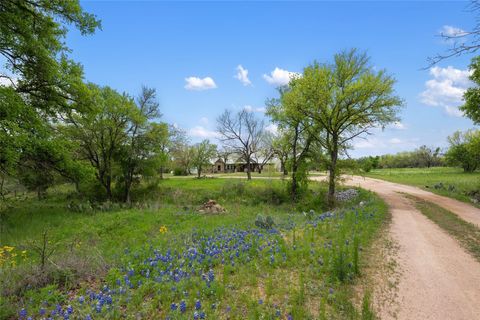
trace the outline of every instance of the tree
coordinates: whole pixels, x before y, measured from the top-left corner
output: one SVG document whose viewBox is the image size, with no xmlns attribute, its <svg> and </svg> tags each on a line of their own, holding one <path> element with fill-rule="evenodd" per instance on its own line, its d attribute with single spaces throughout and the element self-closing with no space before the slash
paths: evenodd
<svg viewBox="0 0 480 320">
<path fill-rule="evenodd" d="M 6 79 L 15 88 L 16 92 L 28 97 L 31 106 L 50 113 L 59 108 L 69 108 L 69 101 L 74 97 L 78 97 L 84 86 L 82 80 L 83 72 L 81 66 L 68 59 L 67 55 L 69 51 L 64 42 L 68 29 L 65 25 L 74 25 L 83 35 L 92 34 L 100 26 L 100 22 L 93 15 L 83 11 L 78 0 L 65 1 L 61 0 L 24 1 L 10 0 L 1 0 L 0 5 L 0 54 L 4 59 L 6 68 L 10 74 L 2 73 L 0 77 Z"/>
<path fill-rule="evenodd" d="M 217 157 L 222 160 L 226 165 L 227 163 L 230 158 L 230 156 L 234 155 L 234 151 L 230 149 L 227 147 L 223 146 L 219 151 L 218 149 Z"/>
<path fill-rule="evenodd" d="M 439 158 L 440 148 L 438 147 L 434 149 L 435 148 L 428 147 L 425 145 L 423 145 L 414 152 L 419 159 L 419 165 L 417 166 L 424 166 L 428 168 L 432 167 L 430 166 L 435 166 L 439 162 Z"/>
<path fill-rule="evenodd" d="M 465 172 L 474 172 L 480 165 L 480 130 L 470 130 L 465 132 L 457 131 L 447 138 L 450 145 L 445 155 L 447 160 L 450 165 L 462 167 Z"/>
<path fill-rule="evenodd" d="M 171 128 L 173 129 L 171 138 L 172 140 L 172 151 L 171 151 L 177 171 L 179 168 L 185 176 L 191 173 L 190 171 L 192 164 L 192 149 L 188 138 L 185 131 L 179 128 L 173 127 Z"/>
<path fill-rule="evenodd" d="M 284 148 L 288 147 L 288 163 L 291 170 L 290 193 L 295 201 L 299 195 L 299 184 L 306 185 L 307 169 L 305 163 L 308 156 L 313 139 L 314 128 L 308 129 L 313 125 L 308 117 L 298 112 L 300 105 L 304 103 L 302 96 L 302 91 L 297 88 L 297 84 L 301 83 L 299 79 L 291 79 L 288 88 L 282 88 L 279 90 L 280 98 L 271 100 L 267 102 L 267 113 L 278 126 L 283 140 Z"/>
<path fill-rule="evenodd" d="M 67 25 L 74 25 L 83 35 L 92 34 L 101 24 L 94 16 L 83 11 L 78 0 L 67 1 L 59 0 L 26 1 L 2 0 L 0 4 L 0 55 L 2 62 L 0 73 L 0 153 L 0 175 L 24 173 L 33 168 L 42 168 L 46 163 L 37 163 L 42 157 L 33 156 L 32 152 L 50 143 L 59 147 L 63 145 L 56 142 L 54 125 L 60 112 L 71 110 L 74 99 L 83 99 L 87 91 L 83 82 L 83 71 L 81 66 L 69 59 L 67 55 L 69 51 L 64 42 L 67 31 Z M 49 163 L 49 168 L 53 170 L 65 172 L 65 168 L 50 168 L 54 164 L 62 164 L 63 162 L 54 161 Z M 57 156 L 65 149 L 53 150 Z M 37 176 L 39 172 L 30 171 Z"/>
<path fill-rule="evenodd" d="M 164 132 L 156 130 L 152 132 L 150 130 L 159 128 L 152 127 L 150 121 L 161 116 L 158 109 L 159 104 L 156 98 L 156 93 L 155 89 L 143 86 L 140 96 L 136 99 L 137 112 L 131 112 L 130 116 L 128 120 L 126 132 L 127 138 L 121 149 L 116 155 L 119 161 L 122 170 L 123 194 L 123 201 L 130 202 L 130 192 L 135 176 L 143 173 L 148 168 L 148 164 L 153 162 L 149 160 L 154 156 L 153 150 L 163 137 Z"/>
<path fill-rule="evenodd" d="M 272 142 L 272 146 L 274 154 L 280 161 L 280 169 L 284 176 L 288 175 L 287 161 L 288 163 L 290 152 L 291 154 L 291 148 L 290 139 L 288 135 L 280 130 L 278 134 L 274 138 Z"/>
<path fill-rule="evenodd" d="M 132 98 L 125 94 L 120 94 L 114 90 L 108 87 L 99 87 L 89 83 L 89 89 L 91 92 L 91 98 L 85 101 L 77 102 L 81 103 L 83 108 L 90 111 L 82 113 L 71 111 L 65 120 L 66 124 L 64 131 L 67 137 L 78 143 L 79 149 L 78 151 L 80 158 L 88 160 L 95 169 L 95 174 L 98 181 L 105 190 L 108 199 L 112 200 L 112 189 L 113 173 L 115 157 L 121 152 L 122 148 L 128 139 L 128 133 L 129 126 L 139 115 L 139 110 L 136 106 Z"/>
<path fill-rule="evenodd" d="M 303 76 L 295 80 L 295 86 L 291 91 L 297 91 L 298 110 L 314 124 L 312 134 L 317 141 L 328 154 L 329 158 L 328 166 L 329 176 L 328 202 L 331 207 L 334 203 L 335 185 L 337 173 L 337 163 L 339 154 L 348 148 L 350 143 L 353 139 L 369 133 L 372 128 L 381 127 L 398 120 L 397 115 L 397 107 L 402 105 L 402 101 L 394 92 L 395 79 L 387 74 L 385 70 L 375 71 L 370 65 L 368 56 L 353 49 L 335 55 L 333 64 L 321 64 L 316 62 L 304 69 Z"/>
<path fill-rule="evenodd" d="M 246 163 L 247 180 L 251 180 L 251 166 L 254 154 L 260 151 L 261 142 L 264 134 L 264 122 L 255 118 L 254 114 L 245 110 L 241 110 L 235 114 L 228 110 L 225 110 L 223 114 L 217 119 L 217 130 L 220 136 L 220 141 L 237 154 L 239 154 Z"/>
<path fill-rule="evenodd" d="M 258 150 L 252 155 L 252 159 L 254 160 L 257 165 L 257 170 L 260 175 L 264 167 L 272 158 L 274 156 L 273 141 L 274 137 L 272 133 L 265 131 L 260 140 Z"/>
<path fill-rule="evenodd" d="M 473 58 L 470 67 L 471 74 L 469 78 L 476 86 L 467 89 L 464 93 L 463 97 L 465 102 L 463 106 L 460 107 L 460 110 L 464 112 L 464 114 L 472 120 L 476 125 L 480 125 L 480 62 L 480 56 L 476 56 L 478 57 Z"/>
<path fill-rule="evenodd" d="M 204 166 L 210 165 L 212 159 L 217 153 L 217 149 L 216 145 L 210 143 L 209 140 L 204 140 L 200 143 L 196 144 L 192 147 L 192 164 L 197 170 L 197 175 L 200 179 Z"/>
<path fill-rule="evenodd" d="M 164 123 L 160 123 L 158 124 L 153 124 L 151 129 L 150 134 L 154 136 L 154 140 L 156 141 L 154 150 L 155 154 L 156 165 L 157 165 L 160 177 L 160 179 L 163 179 L 163 174 L 166 168 L 170 162 L 170 154 L 172 147 L 172 140 L 173 130 L 168 124 Z"/>
</svg>

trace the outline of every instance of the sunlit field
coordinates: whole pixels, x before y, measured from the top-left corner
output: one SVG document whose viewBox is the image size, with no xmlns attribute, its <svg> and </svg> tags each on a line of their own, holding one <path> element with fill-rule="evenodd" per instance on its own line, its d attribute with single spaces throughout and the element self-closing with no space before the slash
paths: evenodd
<svg viewBox="0 0 480 320">
<path fill-rule="evenodd" d="M 144 188 L 134 196 L 138 201 L 128 208 L 113 204 L 96 207 L 75 199 L 69 186 L 57 187 L 47 199 L 41 202 L 28 194 L 11 202 L 12 207 L 2 215 L 1 262 L 2 318 L 59 316 L 74 319 L 115 319 L 119 318 L 174 319 L 279 318 L 283 319 L 334 318 L 342 319 L 361 317 L 361 309 L 355 306 L 352 290 L 365 262 L 363 253 L 385 220 L 386 208 L 373 194 L 361 190 L 357 197 L 341 203 L 335 211 L 325 211 L 325 186 L 313 182 L 300 205 L 292 205 L 285 190 L 285 180 L 194 179 L 190 178 L 171 178 Z M 213 198 L 228 211 L 216 214 L 198 213 L 198 206 Z"/>
</svg>

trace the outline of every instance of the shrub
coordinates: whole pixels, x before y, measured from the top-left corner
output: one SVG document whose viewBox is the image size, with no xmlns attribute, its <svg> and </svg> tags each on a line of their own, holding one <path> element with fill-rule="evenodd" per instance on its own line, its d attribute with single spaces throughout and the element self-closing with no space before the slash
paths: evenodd
<svg viewBox="0 0 480 320">
<path fill-rule="evenodd" d="M 187 176 L 188 174 L 186 170 L 182 168 L 175 168 L 173 171 L 173 175 L 176 176 Z"/>
</svg>

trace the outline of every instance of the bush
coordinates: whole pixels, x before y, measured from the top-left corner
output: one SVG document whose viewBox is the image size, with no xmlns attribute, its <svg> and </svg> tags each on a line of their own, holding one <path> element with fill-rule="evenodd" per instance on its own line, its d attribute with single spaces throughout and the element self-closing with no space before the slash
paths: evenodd
<svg viewBox="0 0 480 320">
<path fill-rule="evenodd" d="M 186 170 L 182 168 L 175 168 L 173 171 L 173 175 L 176 176 L 187 176 L 188 174 Z"/>
</svg>

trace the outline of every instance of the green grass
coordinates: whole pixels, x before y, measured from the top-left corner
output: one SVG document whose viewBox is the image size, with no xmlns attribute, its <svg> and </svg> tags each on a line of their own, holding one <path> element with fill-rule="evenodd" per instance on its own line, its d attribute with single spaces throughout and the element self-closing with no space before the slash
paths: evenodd
<svg viewBox="0 0 480 320">
<path fill-rule="evenodd" d="M 0 282 L 3 298 L 0 304 L 0 318 L 12 318 L 22 306 L 37 313 L 43 300 L 51 304 L 73 305 L 76 310 L 92 311 L 69 297 L 85 294 L 88 288 L 98 289 L 106 284 L 113 288 L 125 269 L 145 270 L 144 262 L 154 249 L 164 252 L 168 249 L 180 251 L 192 246 L 197 235 L 214 236 L 223 230 L 252 230 L 257 215 L 272 216 L 279 234 L 266 234 L 263 241 L 276 244 L 274 264 L 270 261 L 271 253 L 251 250 L 248 261 L 241 257 L 233 266 L 215 261 L 195 266 L 206 271 L 211 267 L 214 271 L 216 280 L 212 288 L 204 288 L 201 281 L 183 280 L 176 284 L 175 292 L 165 284 L 142 277 L 143 285 L 128 290 L 128 300 L 114 300 L 115 311 L 103 313 L 99 318 L 119 318 L 121 314 L 129 318 L 157 319 L 168 315 L 170 303 L 185 300 L 188 306 L 188 315 L 173 314 L 173 319 L 191 319 L 195 299 L 199 294 L 204 305 L 217 304 L 219 308 L 207 311 L 208 319 L 229 318 L 272 319 L 279 309 L 284 319 L 289 312 L 296 319 L 326 318 L 331 319 L 360 318 L 363 312 L 352 304 L 352 286 L 362 270 L 363 260 L 362 248 L 367 248 L 383 224 L 387 209 L 384 203 L 369 192 L 362 191 L 357 199 L 340 205 L 332 217 L 313 226 L 301 212 L 308 209 L 317 211 L 310 218 L 318 217 L 325 209 L 325 184 L 311 183 L 309 191 L 300 203 L 292 204 L 285 192 L 287 182 L 276 179 L 247 181 L 236 179 L 195 179 L 191 178 L 172 178 L 136 190 L 133 195 L 136 200 L 132 208 L 121 208 L 114 204 L 104 205 L 102 210 L 89 208 L 79 200 L 71 197 L 71 186 L 57 186 L 44 202 L 31 197 L 12 203 L 12 207 L 2 214 L 0 247 L 11 246 L 16 257 L 5 254 L 0 269 Z M 44 271 L 39 270 L 40 255 L 32 248 L 39 245 L 45 230 L 49 231 L 47 249 L 55 248 Z M 216 199 L 229 212 L 222 214 L 198 214 L 197 207 L 209 199 Z M 162 225 L 167 227 L 167 233 L 159 232 Z M 257 240 L 249 238 L 253 246 L 258 245 Z M 358 207 L 360 200 L 367 204 Z M 231 308 L 230 313 L 225 311 L 227 306 Z"/>
<path fill-rule="evenodd" d="M 459 241 L 462 247 L 472 254 L 472 256 L 480 262 L 480 229 L 474 225 L 461 219 L 455 214 L 435 204 L 410 195 L 405 195 L 409 198 L 414 201 L 415 205 L 423 214 Z"/>
<path fill-rule="evenodd" d="M 454 198 L 461 201 L 473 204 L 471 199 L 476 197 L 480 202 L 480 172 L 466 173 L 461 169 L 457 168 L 435 167 L 437 168 L 416 168 L 394 169 L 376 169 L 366 174 L 366 176 L 398 183 L 416 186 L 429 191 L 445 196 Z M 442 182 L 443 187 L 438 186 L 434 187 Z"/>
</svg>

